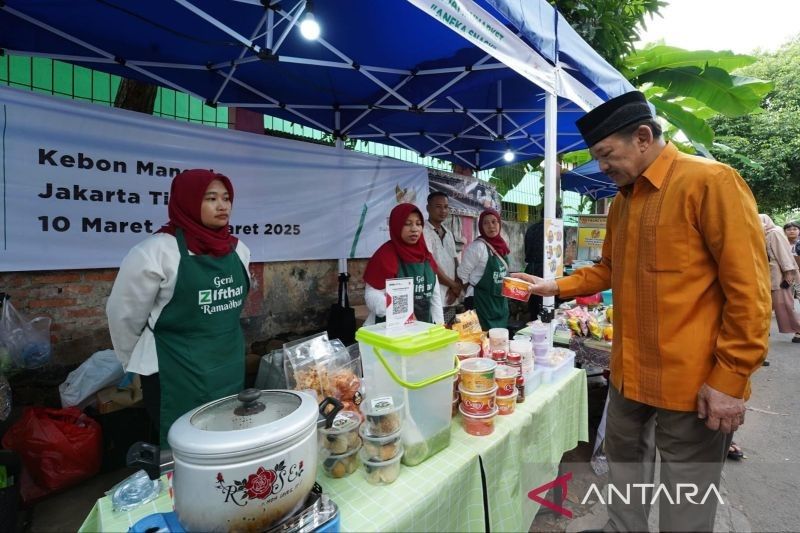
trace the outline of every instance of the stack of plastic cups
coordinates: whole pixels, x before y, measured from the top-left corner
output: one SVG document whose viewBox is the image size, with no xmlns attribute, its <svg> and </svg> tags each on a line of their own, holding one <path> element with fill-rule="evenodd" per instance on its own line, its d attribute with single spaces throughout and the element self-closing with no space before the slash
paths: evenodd
<svg viewBox="0 0 800 533">
<path fill-rule="evenodd" d="M 509 331 L 505 328 L 491 328 L 488 333 L 489 337 L 490 351 L 490 357 L 499 364 L 504 363 L 509 349 Z"/>
<path fill-rule="evenodd" d="M 550 343 L 548 341 L 549 324 L 542 323 L 538 321 L 532 324 L 531 328 L 532 334 L 534 358 L 538 362 L 546 360 L 551 347 Z"/>
<path fill-rule="evenodd" d="M 510 352 L 517 353 L 521 356 L 521 370 L 523 375 L 527 375 L 533 371 L 534 364 L 532 341 L 528 336 L 524 339 L 515 339 L 510 342 Z"/>
</svg>

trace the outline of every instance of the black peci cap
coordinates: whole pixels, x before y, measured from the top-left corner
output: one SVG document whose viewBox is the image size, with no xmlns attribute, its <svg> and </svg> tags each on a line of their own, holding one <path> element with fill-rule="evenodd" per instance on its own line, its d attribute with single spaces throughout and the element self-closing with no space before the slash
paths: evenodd
<svg viewBox="0 0 800 533">
<path fill-rule="evenodd" d="M 576 125 L 589 148 L 603 139 L 627 126 L 636 122 L 654 118 L 644 94 L 638 91 L 633 91 L 614 98 L 600 105 L 576 121 Z"/>
</svg>

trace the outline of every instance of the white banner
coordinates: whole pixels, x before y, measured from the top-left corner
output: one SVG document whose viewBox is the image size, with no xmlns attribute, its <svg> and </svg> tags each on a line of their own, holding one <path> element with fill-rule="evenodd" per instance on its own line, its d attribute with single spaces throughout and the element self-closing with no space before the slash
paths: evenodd
<svg viewBox="0 0 800 533">
<path fill-rule="evenodd" d="M 554 67 L 512 31 L 472 0 L 407 0 L 412 4 L 461 35 L 476 46 L 547 92 L 569 99 L 587 112 L 602 103 L 601 99 L 571 75 L 560 67 Z"/>
<path fill-rule="evenodd" d="M 116 267 L 129 249 L 167 221 L 167 201 L 172 177 L 183 169 L 207 167 L 230 177 L 236 191 L 231 221 L 233 232 L 250 247 L 253 262 L 369 257 L 388 237 L 388 214 L 399 201 L 415 202 L 423 212 L 428 191 L 427 169 L 419 166 L 319 145 L 161 119 L 142 114 L 0 87 L 0 271 L 47 270 Z"/>
</svg>

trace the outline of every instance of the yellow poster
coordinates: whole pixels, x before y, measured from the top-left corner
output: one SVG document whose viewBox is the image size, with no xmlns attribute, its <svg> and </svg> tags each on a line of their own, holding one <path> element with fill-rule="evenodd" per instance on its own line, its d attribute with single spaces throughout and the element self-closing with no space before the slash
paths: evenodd
<svg viewBox="0 0 800 533">
<path fill-rule="evenodd" d="M 606 228 L 590 227 L 580 227 L 578 230 L 578 259 L 583 260 L 593 260 L 600 257 L 602 252 L 602 248 L 606 232 Z"/>
</svg>

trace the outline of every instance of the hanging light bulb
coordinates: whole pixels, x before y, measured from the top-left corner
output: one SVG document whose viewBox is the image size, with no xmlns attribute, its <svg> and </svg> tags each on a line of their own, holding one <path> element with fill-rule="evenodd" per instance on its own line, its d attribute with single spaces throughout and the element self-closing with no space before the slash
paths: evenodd
<svg viewBox="0 0 800 533">
<path fill-rule="evenodd" d="M 503 155 L 503 159 L 507 162 L 511 162 L 515 160 L 515 153 L 509 148 L 508 148 Z"/>
<path fill-rule="evenodd" d="M 306 3 L 306 13 L 300 25 L 300 31 L 303 37 L 309 40 L 316 40 L 320 35 L 321 30 L 319 25 L 315 19 L 313 12 L 313 2 L 309 0 Z"/>
</svg>

